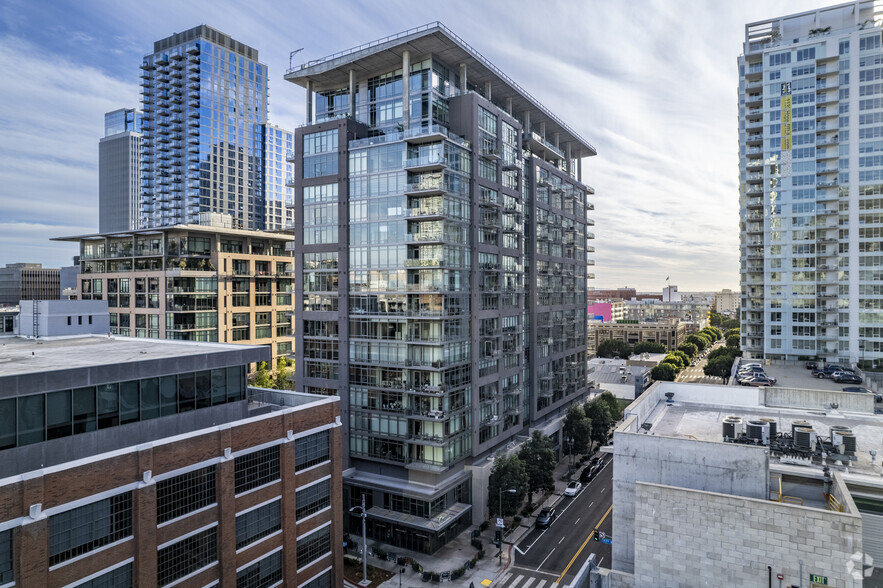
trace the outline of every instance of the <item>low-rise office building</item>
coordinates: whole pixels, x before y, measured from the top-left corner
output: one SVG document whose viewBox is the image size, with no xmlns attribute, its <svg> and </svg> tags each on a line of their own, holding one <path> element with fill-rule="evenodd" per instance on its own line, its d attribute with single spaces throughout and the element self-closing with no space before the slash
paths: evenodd
<svg viewBox="0 0 883 588">
<path fill-rule="evenodd" d="M 339 398 L 246 388 L 247 365 L 270 358 L 266 347 L 87 336 L 51 340 L 5 339 L 0 366 L 0 586 L 129 586 L 210 585 L 267 586 L 282 584 L 315 588 L 342 585 L 342 515 Z"/>
<path fill-rule="evenodd" d="M 867 568 L 870 561 L 883 561 L 883 483 L 875 456 L 883 430 L 873 395 L 776 387 L 761 389 L 729 386 L 658 382 L 626 409 L 624 419 L 614 433 L 612 570 L 602 572 L 611 586 L 761 586 L 780 573 L 787 585 L 827 585 L 849 587 L 880 585 L 879 572 Z"/>
<path fill-rule="evenodd" d="M 271 345 L 274 358 L 291 354 L 291 315 L 293 308 L 292 252 L 286 249 L 292 238 L 283 234 L 233 229 L 229 217 L 207 213 L 201 225 L 182 225 L 121 233 L 88 235 L 57 239 L 79 243 L 81 268 L 78 295 L 80 300 L 107 300 L 110 314 L 110 333 L 126 336 L 197 341 Z"/>
<path fill-rule="evenodd" d="M 61 297 L 60 276 L 60 268 L 44 268 L 41 263 L 11 263 L 0 269 L 0 306 L 7 305 L 17 305 L 20 300 L 56 300 Z"/>
<path fill-rule="evenodd" d="M 595 325 L 594 331 L 595 337 L 594 345 L 596 349 L 600 342 L 606 340 L 622 340 L 632 346 L 642 342 L 653 342 L 663 344 L 670 350 L 675 349 L 684 342 L 687 335 L 685 323 L 677 320 L 643 323 L 626 321 L 614 323 L 606 323 Z"/>
</svg>

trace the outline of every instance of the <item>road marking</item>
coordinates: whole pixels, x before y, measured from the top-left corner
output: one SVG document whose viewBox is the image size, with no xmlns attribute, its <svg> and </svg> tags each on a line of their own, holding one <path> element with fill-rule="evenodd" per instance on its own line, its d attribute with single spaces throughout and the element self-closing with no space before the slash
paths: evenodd
<svg viewBox="0 0 883 588">
<path fill-rule="evenodd" d="M 524 575 L 520 575 L 515 578 L 515 580 L 510 584 L 509 588 L 516 588 L 519 583 L 524 579 Z"/>
<path fill-rule="evenodd" d="M 552 550 L 541 563 L 536 569 L 536 571 L 539 571 L 543 564 L 545 563 L 555 550 L 557 548 L 553 548 Z"/>
<path fill-rule="evenodd" d="M 502 585 L 505 584 L 512 575 L 512 572 L 506 572 L 497 582 L 498 585 Z M 481 582 L 485 586 L 489 586 L 491 582 L 489 580 L 485 580 Z"/>
<path fill-rule="evenodd" d="M 581 517 L 577 519 L 574 523 L 574 525 L 578 524 L 581 519 Z M 590 506 L 591 508 L 591 503 Z"/>
<path fill-rule="evenodd" d="M 527 580 L 523 587 L 524 588 L 529 588 L 531 585 L 535 580 L 535 578 L 531 577 L 527 579 Z"/>
<path fill-rule="evenodd" d="M 560 545 L 563 541 L 565 538 L 565 536 L 562 536 L 561 539 L 560 539 L 558 544 Z"/>
<path fill-rule="evenodd" d="M 598 528 L 605 520 L 612 510 L 612 503 L 611 505 L 602 517 L 594 527 L 592 532 L 588 535 L 583 543 L 556 581 L 556 583 L 560 583 L 560 582 L 566 574 L 590 540 L 594 532 L 594 528 Z"/>
<path fill-rule="evenodd" d="M 546 580 L 540 580 L 540 583 L 535 587 L 538 588 L 542 588 L 545 586 L 546 582 Z"/>
<path fill-rule="evenodd" d="M 524 555 L 528 552 L 539 539 L 544 535 L 547 530 L 548 532 L 548 528 L 547 528 L 529 545 L 525 551 L 522 551 L 516 547 L 521 554 Z"/>
<path fill-rule="evenodd" d="M 595 503 L 593 502 L 595 501 L 592 501 L 589 506 L 590 509 L 593 505 Z"/>
</svg>

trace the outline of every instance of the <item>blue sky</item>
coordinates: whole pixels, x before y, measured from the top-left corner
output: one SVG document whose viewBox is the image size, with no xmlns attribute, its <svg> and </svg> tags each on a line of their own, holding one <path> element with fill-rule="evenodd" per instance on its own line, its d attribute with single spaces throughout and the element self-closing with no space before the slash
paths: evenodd
<svg viewBox="0 0 883 588">
<path fill-rule="evenodd" d="M 741 53 L 745 23 L 829 5 L 810 0 L 717 0 L 541 1 L 503 0 L 439 2 L 388 1 L 344 2 L 195 1 L 5 0 L 0 4 L 0 241 L 0 264 L 23 261 L 53 266 L 70 265 L 76 246 L 49 241 L 50 237 L 97 232 L 97 158 L 105 111 L 139 106 L 139 64 L 155 40 L 206 23 L 259 50 L 261 60 L 270 67 L 270 121 L 291 129 L 305 121 L 304 90 L 283 80 L 291 50 L 303 47 L 294 65 L 439 19 L 594 144 L 600 154 L 583 162 L 583 180 L 595 188 L 595 286 L 661 290 L 667 277 L 682 290 L 738 289 L 738 162 L 736 57 Z"/>
</svg>

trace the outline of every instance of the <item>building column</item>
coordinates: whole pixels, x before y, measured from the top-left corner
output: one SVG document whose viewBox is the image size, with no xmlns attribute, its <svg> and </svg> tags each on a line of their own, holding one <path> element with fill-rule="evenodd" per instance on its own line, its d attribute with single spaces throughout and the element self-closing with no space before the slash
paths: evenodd
<svg viewBox="0 0 883 588">
<path fill-rule="evenodd" d="M 349 114 L 350 118 L 355 119 L 356 113 L 356 87 L 355 74 L 354 70 L 350 69 L 349 72 Z"/>
<path fill-rule="evenodd" d="M 138 450 L 138 470 L 142 473 L 142 481 L 139 488 L 133 492 L 133 505 L 134 537 L 137 555 L 133 567 L 133 577 L 136 586 L 147 586 L 156 581 L 156 573 L 158 557 L 157 544 L 156 484 L 152 477 L 153 461 L 153 451 L 149 444 Z"/>
<path fill-rule="evenodd" d="M 308 79 L 306 90 L 306 120 L 307 124 L 312 124 L 313 120 L 313 100 L 312 81 Z"/>
<path fill-rule="evenodd" d="M 512 110 L 512 99 L 513 98 L 509 97 L 505 99 L 505 106 L 507 114 L 508 113 L 511 117 L 513 113 Z"/>
<path fill-rule="evenodd" d="M 467 87 L 467 68 L 465 63 L 460 63 L 460 91 L 465 94 Z"/>
<path fill-rule="evenodd" d="M 571 142 L 567 142 L 565 145 L 566 163 L 566 170 L 568 174 L 573 175 L 573 164 L 571 148 Z M 556 146 L 557 144 L 557 134 L 556 132 Z"/>
<path fill-rule="evenodd" d="M 523 113 L 523 130 L 525 135 L 530 135 L 531 131 L 530 111 L 526 109 Z"/>
<path fill-rule="evenodd" d="M 410 90 L 409 86 L 410 78 L 410 51 L 404 50 L 402 56 L 402 115 L 402 126 L 405 131 L 410 128 Z"/>
<path fill-rule="evenodd" d="M 484 90 L 485 98 L 489 101 L 493 100 L 492 99 L 492 85 L 490 81 L 486 81 L 484 85 Z"/>
<path fill-rule="evenodd" d="M 217 450 L 223 457 L 221 462 L 216 465 L 216 495 L 218 518 L 219 523 L 217 532 L 218 552 L 219 560 L 223 562 L 219 569 L 219 587 L 224 588 L 229 588 L 236 585 L 236 528 L 235 523 L 236 511 L 235 488 L 235 460 L 229 456 L 228 449 L 232 449 L 232 442 L 230 429 L 225 429 L 219 433 L 217 439 L 218 445 Z"/>
<path fill-rule="evenodd" d="M 559 132 L 555 132 L 554 134 L 553 132 L 553 143 L 556 148 L 560 148 L 560 134 Z"/>
<path fill-rule="evenodd" d="M 544 141 L 546 139 L 545 126 L 545 122 L 541 122 L 539 125 L 539 133 L 541 137 L 542 137 Z"/>
<path fill-rule="evenodd" d="M 581 183 L 583 183 L 582 176 L 582 171 L 581 167 L 582 158 L 578 158 L 577 161 L 577 180 Z"/>
</svg>

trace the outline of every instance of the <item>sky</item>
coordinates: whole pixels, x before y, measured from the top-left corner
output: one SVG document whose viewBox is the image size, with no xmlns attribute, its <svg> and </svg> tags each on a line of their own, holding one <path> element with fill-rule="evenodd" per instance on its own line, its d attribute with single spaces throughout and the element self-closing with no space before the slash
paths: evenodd
<svg viewBox="0 0 883 588">
<path fill-rule="evenodd" d="M 831 5 L 817 0 L 544 0 L 476 0 L 424 2 L 409 0 L 246 2 L 238 1 L 3 0 L 0 7 L 0 263 L 41 262 L 47 267 L 71 265 L 77 245 L 50 241 L 54 237 L 92 233 L 98 229 L 98 147 L 105 111 L 140 106 L 139 65 L 155 41 L 205 23 L 259 50 L 260 60 L 269 66 L 269 122 L 292 129 L 305 122 L 305 90 L 284 80 L 291 50 L 300 49 L 293 66 L 439 19 L 595 146 L 599 155 L 583 160 L 583 181 L 594 188 L 595 288 L 635 287 L 642 291 L 660 291 L 668 279 L 682 291 L 739 290 L 737 63 L 747 23 Z"/>
</svg>

